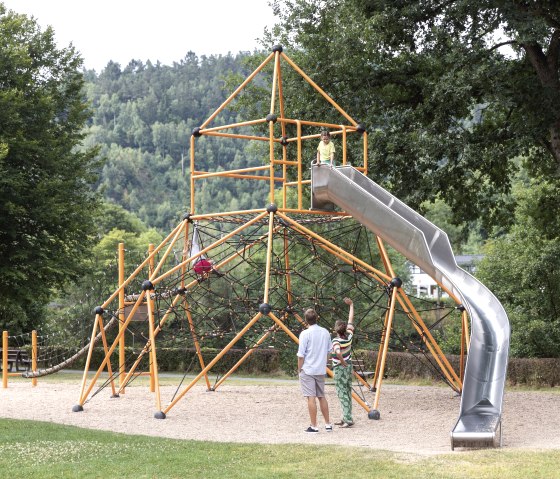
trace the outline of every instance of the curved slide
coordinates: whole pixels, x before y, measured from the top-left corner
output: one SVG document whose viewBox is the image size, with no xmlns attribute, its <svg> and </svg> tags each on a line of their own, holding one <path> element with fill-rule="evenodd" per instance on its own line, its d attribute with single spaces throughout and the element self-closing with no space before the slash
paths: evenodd
<svg viewBox="0 0 560 479">
<path fill-rule="evenodd" d="M 334 203 L 414 263 L 459 298 L 471 318 L 471 338 L 464 379 L 459 418 L 451 433 L 451 447 L 476 447 L 501 445 L 501 426 L 503 395 L 507 368 L 510 331 L 508 318 L 500 302 L 485 286 L 457 265 L 446 233 L 417 213 L 373 181 L 351 166 L 335 167 L 321 165 L 312 167 L 312 209 L 332 209 Z"/>
</svg>

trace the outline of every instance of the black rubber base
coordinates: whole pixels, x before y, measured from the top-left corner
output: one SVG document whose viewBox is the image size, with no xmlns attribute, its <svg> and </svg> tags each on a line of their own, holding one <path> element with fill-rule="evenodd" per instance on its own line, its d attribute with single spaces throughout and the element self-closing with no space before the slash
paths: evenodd
<svg viewBox="0 0 560 479">
<path fill-rule="evenodd" d="M 75 412 L 82 412 L 84 410 L 82 406 L 78 404 L 72 407 L 72 411 Z"/>
<path fill-rule="evenodd" d="M 380 413 L 378 410 L 374 409 L 373 409 L 368 412 L 368 418 L 374 420 L 379 420 L 380 418 Z"/>
<path fill-rule="evenodd" d="M 163 411 L 159 411 L 154 414 L 154 418 L 159 419 L 165 419 L 166 417 L 165 413 Z"/>
<path fill-rule="evenodd" d="M 117 393 L 113 395 L 111 395 L 111 398 L 120 398 L 120 395 Z"/>
</svg>

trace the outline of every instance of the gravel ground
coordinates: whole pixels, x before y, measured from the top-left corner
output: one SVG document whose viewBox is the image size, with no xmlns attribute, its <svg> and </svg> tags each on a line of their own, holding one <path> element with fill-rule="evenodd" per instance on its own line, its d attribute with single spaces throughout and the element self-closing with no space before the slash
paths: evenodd
<svg viewBox="0 0 560 479">
<path fill-rule="evenodd" d="M 450 433 L 458 416 L 460 400 L 450 389 L 432 386 L 407 386 L 383 385 L 379 406 L 381 417 L 380 421 L 369 420 L 365 411 L 358 404 L 354 405 L 355 426 L 348 429 L 335 428 L 334 433 L 326 433 L 320 416 L 321 432 L 312 436 L 302 431 L 309 425 L 306 405 L 296 384 L 276 383 L 261 385 L 238 385 L 228 382 L 213 392 L 207 392 L 205 386 L 196 385 L 169 411 L 166 420 L 154 419 L 155 395 L 143 386 L 129 387 L 120 398 L 111 398 L 110 388 L 104 389 L 84 405 L 84 412 L 72 413 L 72 406 L 78 402 L 80 389 L 76 384 L 44 382 L 34 388 L 27 382 L 12 382 L 7 389 L 0 389 L 0 417 L 45 421 L 93 429 L 170 438 L 228 442 L 266 443 L 271 444 L 288 443 L 342 445 L 430 455 L 450 453 Z M 506 449 L 560 449 L 560 395 L 554 392 L 538 392 L 508 391 L 504 397 L 503 444 Z M 327 395 L 333 421 L 342 415 L 333 386 L 327 386 Z M 165 386 L 161 388 L 162 410 L 171 402 L 176 387 Z M 373 395 L 368 393 L 367 400 L 373 404 Z"/>
</svg>

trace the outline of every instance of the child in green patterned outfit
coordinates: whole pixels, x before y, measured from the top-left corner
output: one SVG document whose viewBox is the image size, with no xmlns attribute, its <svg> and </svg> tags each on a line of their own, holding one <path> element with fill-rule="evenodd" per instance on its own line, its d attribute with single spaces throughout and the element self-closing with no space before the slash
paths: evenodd
<svg viewBox="0 0 560 479">
<path fill-rule="evenodd" d="M 344 298 L 344 302 L 349 306 L 349 313 L 348 322 L 337 320 L 335 324 L 335 331 L 337 335 L 332 340 L 333 349 L 331 357 L 336 391 L 342 407 L 343 413 L 343 419 L 334 424 L 344 428 L 350 427 L 354 424 L 352 416 L 352 376 L 353 370 L 351 360 L 351 349 L 354 330 L 353 322 L 354 314 L 354 308 L 353 301 L 348 298 Z"/>
</svg>

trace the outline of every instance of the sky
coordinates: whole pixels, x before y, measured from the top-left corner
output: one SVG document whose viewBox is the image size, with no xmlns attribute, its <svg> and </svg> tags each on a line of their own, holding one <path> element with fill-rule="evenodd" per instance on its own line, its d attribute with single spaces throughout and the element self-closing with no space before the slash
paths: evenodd
<svg viewBox="0 0 560 479">
<path fill-rule="evenodd" d="M 42 27 L 52 26 L 59 47 L 66 47 L 72 42 L 84 59 L 84 67 L 94 69 L 99 73 L 110 60 L 120 63 L 123 68 L 133 59 L 145 62 L 149 59 L 154 64 L 158 59 L 162 64 L 169 65 L 184 58 L 188 51 L 193 51 L 199 56 L 203 55 L 235 53 L 242 51 L 252 51 L 259 46 L 256 39 L 262 37 L 265 26 L 271 27 L 275 20 L 267 0 L 150 0 L 0 0 L 7 9 L 33 16 Z"/>
</svg>

